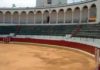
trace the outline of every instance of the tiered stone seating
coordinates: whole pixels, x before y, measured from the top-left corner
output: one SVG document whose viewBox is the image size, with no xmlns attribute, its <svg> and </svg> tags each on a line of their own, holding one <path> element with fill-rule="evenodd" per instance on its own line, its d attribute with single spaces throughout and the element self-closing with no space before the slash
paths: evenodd
<svg viewBox="0 0 100 70">
<path fill-rule="evenodd" d="M 15 33 L 17 35 L 43 35 L 56 36 L 65 36 L 67 34 L 71 34 L 74 29 L 75 29 L 77 25 L 35 25 L 31 26 L 27 25 L 29 26 L 0 26 L 0 34 L 6 34 Z"/>
<path fill-rule="evenodd" d="M 58 36 L 65 36 L 67 34 L 71 34 L 71 32 L 75 29 L 76 25 L 45 25 L 47 26 L 43 25 L 41 26 L 21 26 L 20 30 L 18 34 L 19 35 L 45 35 Z"/>
<path fill-rule="evenodd" d="M 83 25 L 35 25 L 21 26 L 0 26 L 0 35 L 4 35 L 12 33 L 15 33 L 15 35 L 42 35 L 57 36 L 65 36 L 67 34 L 72 34 L 72 37 L 89 37 L 96 38 L 100 38 L 100 24 L 85 24 Z"/>
<path fill-rule="evenodd" d="M 100 38 L 100 24 L 86 24 L 84 25 L 80 25 L 81 27 L 78 33 L 77 31 L 77 34 L 74 34 L 74 37 L 88 37 L 92 38 L 90 37 L 95 38 Z"/>
<path fill-rule="evenodd" d="M 16 33 L 16 27 L 14 26 L 0 26 L 0 35 L 6 35 L 7 33 L 7 35 L 11 33 Z"/>
</svg>

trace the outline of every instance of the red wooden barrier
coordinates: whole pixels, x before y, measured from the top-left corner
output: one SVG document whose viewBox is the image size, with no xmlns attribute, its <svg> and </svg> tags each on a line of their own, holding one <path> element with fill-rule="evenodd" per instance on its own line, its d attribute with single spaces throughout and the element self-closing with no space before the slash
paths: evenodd
<svg viewBox="0 0 100 70">
<path fill-rule="evenodd" d="M 88 45 L 74 42 L 72 42 L 61 40 L 57 41 L 59 40 L 48 40 L 38 39 L 24 38 L 12 38 L 9 40 L 17 42 L 27 42 L 36 43 L 45 44 L 56 45 L 69 47 L 78 49 L 88 52 L 92 54 L 95 54 L 95 47 L 93 46 Z M 0 38 L 0 41 L 4 40 L 2 39 L 4 38 Z"/>
</svg>

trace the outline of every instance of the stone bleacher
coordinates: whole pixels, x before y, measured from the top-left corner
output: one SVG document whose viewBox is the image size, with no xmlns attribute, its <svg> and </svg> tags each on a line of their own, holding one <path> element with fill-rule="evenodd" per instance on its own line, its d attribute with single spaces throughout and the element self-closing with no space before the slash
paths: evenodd
<svg viewBox="0 0 100 70">
<path fill-rule="evenodd" d="M 75 37 L 79 37 L 92 38 L 100 38 L 100 24 L 86 24 L 84 25 L 80 25 L 79 24 L 80 28 L 78 31 L 76 30 L 77 33 L 72 36 Z"/>
<path fill-rule="evenodd" d="M 0 35 L 3 35 L 13 33 L 17 35 L 43 35 L 56 36 L 66 36 L 66 34 L 71 34 L 74 29 L 75 29 L 77 25 L 31 25 L 23 26 L 25 25 L 21 26 L 23 25 L 19 26 L 0 26 Z"/>
<path fill-rule="evenodd" d="M 100 24 L 83 24 L 79 25 L 27 25 L 13 26 L 0 26 L 0 35 L 9 35 L 10 33 L 14 33 L 16 35 L 40 35 L 55 36 L 66 36 L 67 34 L 71 34 L 73 38 L 74 37 L 78 37 L 93 38 L 100 38 Z"/>
</svg>

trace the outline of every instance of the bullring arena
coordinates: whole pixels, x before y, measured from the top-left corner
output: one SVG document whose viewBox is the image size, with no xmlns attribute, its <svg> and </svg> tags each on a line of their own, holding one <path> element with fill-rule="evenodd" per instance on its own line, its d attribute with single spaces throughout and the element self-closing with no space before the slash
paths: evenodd
<svg viewBox="0 0 100 70">
<path fill-rule="evenodd" d="M 67 48 L 62 47 L 64 48 L 60 47 L 62 46 L 50 45 L 37 44 L 29 43 L 31 44 L 27 43 L 18 43 L 14 42 L 16 43 L 3 44 L 5 43 L 0 43 L 0 70 L 79 70 L 77 69 L 82 70 L 94 70 L 96 68 L 95 64 L 95 60 L 93 56 L 84 52 L 77 50 L 69 48 L 65 47 Z"/>
<path fill-rule="evenodd" d="M 5 7 L 0 8 L 0 70 L 100 70 L 100 0 L 83 0 L 79 2 L 69 3 L 66 2 L 66 0 L 37 0 L 37 4 L 36 7 L 15 7 L 15 6 L 11 8 Z"/>
</svg>

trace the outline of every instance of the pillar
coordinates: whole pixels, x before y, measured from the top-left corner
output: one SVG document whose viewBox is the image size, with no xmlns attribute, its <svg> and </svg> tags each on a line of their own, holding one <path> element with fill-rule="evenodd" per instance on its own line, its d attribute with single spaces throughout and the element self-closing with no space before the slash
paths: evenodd
<svg viewBox="0 0 100 70">
<path fill-rule="evenodd" d="M 96 3 L 97 13 L 96 11 L 97 16 L 96 19 L 96 23 L 99 23 L 100 25 L 100 0 L 96 0 L 97 2 Z"/>
<path fill-rule="evenodd" d="M 43 24 L 44 19 L 43 15 L 44 16 L 42 12 L 42 22 L 41 23 Z"/>
<path fill-rule="evenodd" d="M 96 70 L 100 70 L 100 49 L 98 47 L 97 49 L 96 47 L 95 52 L 96 64 Z"/>
<path fill-rule="evenodd" d="M 20 14 L 19 17 L 19 24 L 21 24 L 20 21 Z"/>
<path fill-rule="evenodd" d="M 13 14 L 11 14 L 11 24 L 13 24 Z"/>
<path fill-rule="evenodd" d="M 49 13 L 49 25 L 51 22 L 51 10 Z"/>
<path fill-rule="evenodd" d="M 34 24 L 36 24 L 36 12 L 34 12 Z"/>
<path fill-rule="evenodd" d="M 65 20 L 66 13 L 64 11 L 64 25 L 65 23 L 65 22 L 66 18 Z"/>
<path fill-rule="evenodd" d="M 81 25 L 82 17 L 82 10 L 80 10 L 80 18 L 79 22 Z"/>
<path fill-rule="evenodd" d="M 89 23 L 90 13 L 90 9 L 88 9 L 88 18 L 87 23 Z"/>
<path fill-rule="evenodd" d="M 72 24 L 74 21 L 74 12 L 72 10 Z"/>
<path fill-rule="evenodd" d="M 28 13 L 26 13 L 26 24 L 28 24 Z"/>
<path fill-rule="evenodd" d="M 58 12 L 57 10 L 56 20 L 56 24 L 58 24 Z"/>
</svg>

